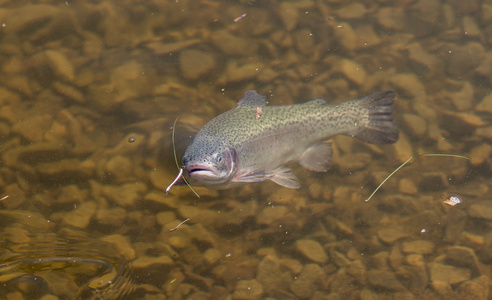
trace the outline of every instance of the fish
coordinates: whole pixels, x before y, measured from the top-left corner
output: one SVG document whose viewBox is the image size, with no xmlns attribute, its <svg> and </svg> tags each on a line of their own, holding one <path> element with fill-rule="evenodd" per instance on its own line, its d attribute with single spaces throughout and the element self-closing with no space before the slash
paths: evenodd
<svg viewBox="0 0 492 300">
<path fill-rule="evenodd" d="M 182 159 L 183 164 L 179 175 L 166 191 L 183 176 L 191 185 L 217 189 L 227 189 L 244 184 L 266 181 L 271 181 L 283 187 L 296 189 L 300 187 L 297 177 L 287 165 L 293 162 L 299 162 L 301 166 L 313 171 L 324 172 L 330 168 L 332 161 L 332 148 L 329 139 L 337 135 L 344 135 L 357 138 L 367 143 L 376 144 L 390 144 L 398 141 L 399 131 L 393 119 L 392 107 L 396 93 L 391 90 L 377 92 L 359 99 L 344 102 L 340 104 L 330 105 L 323 99 L 318 98 L 301 104 L 272 106 L 267 106 L 267 98 L 252 90 L 246 92 L 234 108 L 219 115 L 208 122 L 199 130 L 186 150 Z"/>
</svg>

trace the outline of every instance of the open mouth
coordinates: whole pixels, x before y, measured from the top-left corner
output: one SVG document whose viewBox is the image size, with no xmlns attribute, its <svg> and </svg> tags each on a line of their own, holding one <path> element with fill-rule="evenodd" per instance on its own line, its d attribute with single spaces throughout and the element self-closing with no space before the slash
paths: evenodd
<svg viewBox="0 0 492 300">
<path fill-rule="evenodd" d="M 203 168 L 194 168 L 189 170 L 188 171 L 189 175 L 191 175 L 195 173 L 202 172 L 210 172 L 210 170 Z"/>
<path fill-rule="evenodd" d="M 187 166 L 189 167 L 185 169 L 187 170 L 189 176 L 194 176 L 192 175 L 199 176 L 213 173 L 213 171 L 211 169 L 204 165 L 200 165 L 196 164 L 198 165 Z"/>
</svg>

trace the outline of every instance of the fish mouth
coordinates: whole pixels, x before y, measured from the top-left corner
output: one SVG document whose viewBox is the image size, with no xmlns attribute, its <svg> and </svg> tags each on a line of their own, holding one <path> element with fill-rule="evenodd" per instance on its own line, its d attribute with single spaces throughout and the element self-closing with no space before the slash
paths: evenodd
<svg viewBox="0 0 492 300">
<path fill-rule="evenodd" d="M 189 175 L 191 176 L 191 175 L 199 173 L 197 174 L 199 174 L 207 172 L 208 173 L 214 173 L 210 170 L 205 168 L 200 168 L 196 167 L 198 168 L 192 168 L 187 170 Z"/>
<path fill-rule="evenodd" d="M 204 166 L 198 165 L 194 165 L 196 166 L 192 166 L 186 167 L 186 170 L 189 176 L 206 176 L 215 175 L 215 172 L 210 168 L 208 168 Z"/>
<path fill-rule="evenodd" d="M 186 176 L 189 180 L 191 184 L 199 186 L 204 186 L 215 185 L 222 182 L 224 180 L 219 171 L 210 166 L 202 165 L 194 165 L 186 167 Z"/>
</svg>

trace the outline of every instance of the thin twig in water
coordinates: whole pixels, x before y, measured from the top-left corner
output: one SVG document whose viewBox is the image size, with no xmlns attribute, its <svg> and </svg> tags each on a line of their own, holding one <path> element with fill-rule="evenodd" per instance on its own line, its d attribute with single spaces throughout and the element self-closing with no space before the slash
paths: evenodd
<svg viewBox="0 0 492 300">
<path fill-rule="evenodd" d="M 180 223 L 175 227 L 169 230 L 169 232 L 172 232 L 176 230 L 181 226 L 190 220 L 190 218 L 188 218 L 186 219 Z"/>
<path fill-rule="evenodd" d="M 8 198 L 10 196 L 8 195 L 5 196 L 1 198 L 0 197 L 0 201 L 2 201 Z"/>
<path fill-rule="evenodd" d="M 180 171 L 178 175 L 171 185 L 166 188 L 166 190 L 165 194 L 167 195 L 171 187 L 177 182 L 181 176 L 185 183 L 199 199 L 200 197 L 197 192 L 193 189 L 184 176 L 182 176 L 184 168 L 180 167 L 179 166 L 177 158 L 176 150 L 175 145 L 175 129 L 177 121 L 179 117 L 177 117 L 174 122 L 172 134 L 172 139 L 174 158 L 177 167 Z"/>
<path fill-rule="evenodd" d="M 407 164 L 412 158 L 422 156 L 431 156 L 450 157 L 462 158 L 466 159 L 471 160 L 470 158 L 464 156 L 449 154 L 421 154 L 417 155 L 412 156 L 397 168 L 381 182 L 381 183 L 365 201 L 366 202 L 368 202 L 373 196 L 381 187 L 385 182 L 399 170 Z"/>
</svg>

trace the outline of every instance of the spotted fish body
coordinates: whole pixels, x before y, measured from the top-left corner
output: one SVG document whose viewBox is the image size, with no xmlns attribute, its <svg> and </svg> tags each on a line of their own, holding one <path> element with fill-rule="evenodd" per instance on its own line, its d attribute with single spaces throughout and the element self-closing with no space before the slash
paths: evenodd
<svg viewBox="0 0 492 300">
<path fill-rule="evenodd" d="M 184 175 L 192 185 L 221 189 L 226 189 L 240 184 L 270 180 L 289 188 L 298 188 L 299 184 L 296 177 L 285 164 L 292 161 L 298 161 L 303 166 L 314 171 L 326 171 L 331 165 L 331 145 L 325 141 L 336 135 L 346 135 L 358 138 L 365 142 L 376 144 L 387 144 L 397 142 L 398 132 L 392 117 L 393 91 L 385 91 L 376 93 L 357 100 L 348 101 L 338 105 L 327 105 L 324 99 L 315 99 L 302 104 L 279 106 L 266 106 L 266 97 L 258 94 L 254 91 L 248 91 L 238 103 L 236 107 L 212 119 L 199 131 L 187 149 L 183 158 Z"/>
</svg>

